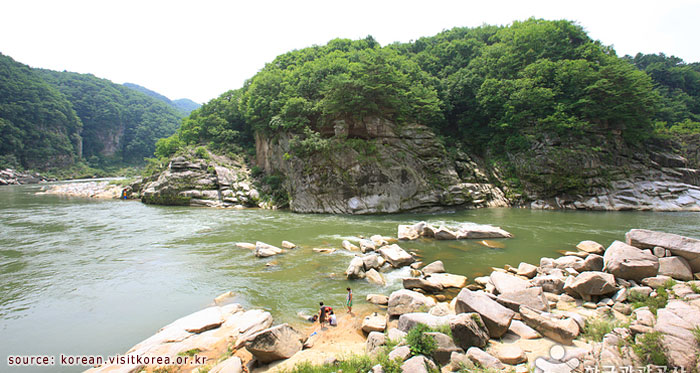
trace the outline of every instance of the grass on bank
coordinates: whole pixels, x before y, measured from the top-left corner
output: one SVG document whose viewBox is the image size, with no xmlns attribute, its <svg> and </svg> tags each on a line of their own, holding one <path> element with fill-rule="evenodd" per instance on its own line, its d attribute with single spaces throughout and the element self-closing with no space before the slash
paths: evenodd
<svg viewBox="0 0 700 373">
<path fill-rule="evenodd" d="M 669 279 L 665 284 L 655 289 L 656 293 L 656 296 L 648 296 L 635 291 L 631 291 L 628 297 L 628 301 L 634 309 L 642 307 L 648 306 L 650 311 L 655 315 L 657 314 L 657 310 L 663 308 L 667 305 L 669 297 L 669 293 L 672 292 L 672 287 L 676 285 L 676 281 Z"/>
<path fill-rule="evenodd" d="M 607 317 L 601 317 L 593 319 L 588 319 L 585 326 L 582 334 L 582 338 L 588 341 L 601 342 L 605 335 L 613 331 L 613 329 L 620 327 L 628 327 L 630 323 Z"/>
</svg>

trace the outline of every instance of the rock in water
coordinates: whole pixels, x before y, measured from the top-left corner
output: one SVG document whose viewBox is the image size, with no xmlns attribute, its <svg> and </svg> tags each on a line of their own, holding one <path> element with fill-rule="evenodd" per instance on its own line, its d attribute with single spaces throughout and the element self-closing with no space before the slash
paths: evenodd
<svg viewBox="0 0 700 373">
<path fill-rule="evenodd" d="M 444 288 L 464 288 L 467 284 L 467 277 L 463 276 L 446 273 L 434 273 L 426 276 L 426 280 L 431 283 L 438 285 Z"/>
<path fill-rule="evenodd" d="M 485 293 L 477 292 L 473 292 L 467 289 L 462 289 L 456 298 L 455 305 L 455 310 L 457 314 L 461 313 L 476 312 L 481 316 L 489 332 L 490 338 L 498 338 L 507 332 L 509 326 L 512 319 L 515 315 L 515 312 L 501 305 L 487 296 Z"/>
<path fill-rule="evenodd" d="M 366 253 L 370 251 L 375 251 L 376 247 L 373 241 L 367 239 L 363 239 L 359 241 L 360 247 L 360 251 L 361 249 L 362 253 Z"/>
<path fill-rule="evenodd" d="M 394 268 L 398 268 L 409 265 L 416 260 L 408 253 L 396 244 L 392 244 L 384 247 L 379 250 L 379 252 Z"/>
<path fill-rule="evenodd" d="M 472 223 L 462 223 L 459 227 L 457 234 L 459 238 L 511 238 L 514 236 L 512 234 L 498 227 L 487 225 L 478 224 Z"/>
<path fill-rule="evenodd" d="M 343 248 L 349 251 L 358 251 L 361 249 L 347 240 L 343 240 L 341 245 L 342 245 Z"/>
<path fill-rule="evenodd" d="M 386 286 L 386 282 L 384 278 L 381 273 L 378 272 L 374 269 L 370 269 L 369 271 L 365 272 L 365 276 L 368 282 L 378 285 L 382 286 Z"/>
<path fill-rule="evenodd" d="M 443 291 L 443 286 L 439 284 L 432 283 L 427 280 L 419 278 L 404 278 L 402 281 L 404 289 L 420 289 L 428 293 L 435 293 Z"/>
<path fill-rule="evenodd" d="M 287 241 L 282 241 L 282 242 L 281 246 L 286 249 L 293 249 L 297 247 L 297 245 L 291 242 Z"/>
<path fill-rule="evenodd" d="M 351 261 L 345 273 L 348 279 L 363 279 L 366 275 L 364 269 L 364 260 L 360 257 L 354 257 Z"/>
<path fill-rule="evenodd" d="M 257 257 L 267 257 L 276 255 L 281 254 L 283 250 L 274 246 L 259 241 L 256 242 L 255 255 Z"/>
<path fill-rule="evenodd" d="M 619 241 L 614 241 L 606 251 L 604 255 L 605 267 L 605 271 L 614 275 L 619 278 L 630 280 L 640 281 L 645 278 L 658 275 L 659 261 L 657 257 L 650 253 L 645 252 L 635 247 L 631 246 Z"/>
<path fill-rule="evenodd" d="M 585 252 L 595 254 L 601 255 L 604 253 L 605 249 L 602 245 L 594 241 L 586 240 L 588 241 L 583 241 L 579 243 L 576 247 L 578 249 Z"/>
<path fill-rule="evenodd" d="M 422 272 L 425 274 L 440 273 L 444 273 L 445 271 L 444 265 L 442 261 L 438 260 L 429 264 L 422 268 Z"/>
<path fill-rule="evenodd" d="M 418 231 L 415 227 L 415 225 L 398 225 L 398 231 L 397 236 L 399 240 L 413 240 L 417 239 L 421 236 L 421 232 Z"/>
<path fill-rule="evenodd" d="M 304 337 L 292 327 L 285 323 L 259 332 L 253 335 L 246 341 L 245 345 L 246 349 L 260 361 L 264 363 L 268 363 L 274 361 L 289 358 L 302 349 Z"/>
</svg>

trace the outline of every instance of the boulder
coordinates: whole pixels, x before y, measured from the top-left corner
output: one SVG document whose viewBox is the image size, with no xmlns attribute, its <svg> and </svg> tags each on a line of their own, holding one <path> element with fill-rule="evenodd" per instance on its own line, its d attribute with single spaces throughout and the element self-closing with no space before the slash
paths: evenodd
<svg viewBox="0 0 700 373">
<path fill-rule="evenodd" d="M 394 292 L 389 296 L 388 307 L 388 312 L 390 316 L 402 315 L 402 314 L 420 311 L 426 311 L 435 305 L 435 301 L 431 298 L 427 297 L 419 292 L 403 289 Z"/>
<path fill-rule="evenodd" d="M 369 333 L 374 331 L 379 332 L 383 332 L 386 328 L 387 324 L 385 315 L 381 315 L 375 312 L 375 313 L 369 315 L 364 318 L 361 327 L 364 332 Z"/>
<path fill-rule="evenodd" d="M 248 337 L 268 328 L 272 326 L 273 318 L 269 312 L 257 309 L 253 309 L 242 313 L 237 313 L 227 318 L 223 325 L 224 327 L 232 329 L 237 329 L 239 333 L 239 337 L 235 347 L 241 347 L 245 342 Z"/>
<path fill-rule="evenodd" d="M 341 246 L 345 249 L 349 251 L 359 251 L 360 249 L 359 247 L 353 244 L 347 240 L 343 240 L 341 244 Z"/>
<path fill-rule="evenodd" d="M 566 292 L 573 291 L 579 295 L 583 300 L 590 300 L 592 296 L 606 295 L 616 292 L 618 289 L 615 283 L 615 277 L 609 273 L 589 271 L 591 272 L 584 272 L 575 277 L 574 281 L 564 287 Z"/>
<path fill-rule="evenodd" d="M 505 364 L 511 365 L 515 365 L 523 363 L 528 361 L 527 357 L 523 349 L 517 345 L 507 344 L 503 344 L 496 348 L 494 352 L 495 357 Z"/>
<path fill-rule="evenodd" d="M 228 291 L 221 294 L 214 299 L 214 303 L 217 305 L 221 305 L 225 303 L 229 300 L 234 297 L 234 293 L 232 291 Z"/>
<path fill-rule="evenodd" d="M 365 277 L 368 282 L 373 284 L 382 286 L 386 286 L 386 281 L 381 273 L 378 272 L 374 269 L 370 269 L 369 271 L 365 272 Z"/>
<path fill-rule="evenodd" d="M 427 373 L 433 371 L 437 369 L 436 365 L 430 360 L 422 355 L 418 355 L 413 357 L 406 361 L 401 365 L 401 371 L 408 373 Z"/>
<path fill-rule="evenodd" d="M 489 238 L 512 238 L 513 235 L 499 227 L 496 227 L 488 225 L 484 225 L 472 223 L 461 223 L 457 232 L 459 238 L 482 238 L 480 239 Z"/>
<path fill-rule="evenodd" d="M 530 282 L 509 274 L 501 272 L 495 271 L 491 273 L 490 278 L 491 283 L 493 283 L 496 289 L 500 293 L 522 291 L 531 286 Z"/>
<path fill-rule="evenodd" d="M 392 360 L 399 359 L 400 361 L 404 361 L 411 356 L 411 352 L 409 347 L 407 346 L 399 346 L 395 348 L 388 354 L 389 360 Z"/>
<path fill-rule="evenodd" d="M 697 360 L 697 353 L 692 353 L 692 351 L 698 352 L 700 346 L 694 335 L 693 331 L 700 323 L 700 309 L 699 309 L 679 300 L 670 300 L 666 307 L 657 311 L 658 318 L 654 330 L 663 333 L 662 342 L 667 351 L 667 355 L 670 365 L 683 367 L 688 371 L 692 371 L 696 368 Z"/>
<path fill-rule="evenodd" d="M 520 320 L 512 320 L 510 327 L 509 326 L 509 331 L 515 334 L 524 339 L 537 339 L 543 337 L 540 333 L 528 326 Z"/>
<path fill-rule="evenodd" d="M 386 337 L 384 333 L 380 332 L 370 332 L 368 335 L 365 348 L 367 353 L 371 355 L 377 352 L 380 347 L 386 343 Z"/>
<path fill-rule="evenodd" d="M 423 274 L 444 273 L 445 271 L 444 265 L 442 261 L 438 260 L 427 265 L 422 269 Z"/>
<path fill-rule="evenodd" d="M 530 279 L 531 279 L 536 276 L 537 272 L 537 266 L 535 266 L 531 264 L 523 262 L 521 262 L 518 267 L 516 273 L 518 275 L 526 277 Z"/>
<path fill-rule="evenodd" d="M 424 334 L 431 337 L 435 340 L 437 346 L 431 355 L 434 361 L 441 365 L 445 365 L 450 362 L 450 357 L 453 352 L 461 353 L 465 352 L 461 348 L 457 347 L 453 341 L 450 337 L 442 333 L 436 332 L 428 332 Z"/>
<path fill-rule="evenodd" d="M 375 254 L 371 254 L 363 257 L 362 257 L 364 268 L 365 271 L 369 271 L 370 269 L 374 269 L 378 270 L 384 265 L 385 261 L 383 257 L 379 255 Z"/>
<path fill-rule="evenodd" d="M 251 250 L 255 250 L 256 249 L 256 245 L 251 243 L 239 242 L 235 244 L 237 247 Z"/>
<path fill-rule="evenodd" d="M 374 235 L 370 237 L 370 240 L 374 243 L 375 247 L 381 247 L 389 244 L 387 238 L 384 237 L 380 235 Z"/>
<path fill-rule="evenodd" d="M 274 246 L 258 241 L 255 245 L 255 257 L 267 257 L 276 255 L 281 254 L 283 250 Z"/>
<path fill-rule="evenodd" d="M 457 232 L 455 232 L 441 225 L 438 229 L 433 231 L 433 235 L 435 239 L 440 240 L 454 240 L 458 239 L 458 237 Z"/>
<path fill-rule="evenodd" d="M 281 246 L 286 249 L 293 249 L 297 247 L 297 245 L 291 242 L 287 241 L 282 241 Z"/>
<path fill-rule="evenodd" d="M 639 281 L 647 277 L 657 276 L 659 265 L 659 259 L 651 253 L 644 252 L 638 248 L 631 246 L 619 241 L 614 241 L 608 248 L 604 255 L 605 271 L 623 279 Z"/>
<path fill-rule="evenodd" d="M 366 301 L 373 304 L 382 305 L 388 305 L 388 298 L 386 295 L 380 294 L 367 294 L 366 299 Z"/>
<path fill-rule="evenodd" d="M 654 231 L 639 229 L 633 229 L 626 233 L 626 240 L 627 244 L 643 249 L 652 249 L 655 247 L 662 247 L 670 251 L 673 255 L 682 257 L 686 259 L 694 272 L 700 272 L 700 240 L 679 235 Z"/>
<path fill-rule="evenodd" d="M 450 310 L 450 308 L 448 304 L 443 302 L 444 303 L 439 303 L 430 309 L 428 313 L 434 316 L 446 316 L 455 313 Z"/>
<path fill-rule="evenodd" d="M 444 289 L 442 285 L 433 283 L 421 278 L 404 278 L 402 281 L 404 289 L 420 289 L 428 293 L 435 293 L 440 292 Z"/>
<path fill-rule="evenodd" d="M 304 336 L 289 325 L 285 323 L 259 332 L 249 337 L 245 344 L 246 349 L 262 363 L 267 363 L 278 360 L 289 358 L 302 349 L 303 346 Z"/>
<path fill-rule="evenodd" d="M 479 366 L 486 369 L 495 369 L 500 370 L 506 368 L 500 360 L 477 347 L 470 347 L 466 353 L 467 357 L 473 362 Z"/>
<path fill-rule="evenodd" d="M 365 253 L 376 250 L 376 246 L 372 240 L 365 239 L 361 239 L 359 242 L 361 253 Z"/>
<path fill-rule="evenodd" d="M 490 338 L 488 331 L 480 315 L 476 313 L 461 313 L 450 319 L 449 324 L 455 344 L 463 349 L 467 349 L 473 346 L 484 348 L 487 344 Z"/>
<path fill-rule="evenodd" d="M 526 305 L 534 309 L 541 311 L 549 311 L 548 302 L 541 287 L 533 287 L 522 290 L 505 292 L 498 295 L 496 299 L 499 303 L 512 310 L 517 313 L 521 305 Z"/>
<path fill-rule="evenodd" d="M 659 275 L 666 275 L 679 280 L 685 281 L 689 281 L 693 280 L 693 273 L 691 268 L 688 262 L 684 258 L 677 256 L 673 256 L 669 257 L 664 257 L 659 259 Z"/>
<path fill-rule="evenodd" d="M 433 284 L 438 285 L 444 288 L 464 288 L 467 284 L 467 277 L 465 276 L 446 273 L 432 273 L 434 274 L 427 275 L 426 278 L 427 281 Z"/>
<path fill-rule="evenodd" d="M 571 345 L 573 340 L 577 337 L 580 332 L 578 324 L 572 318 L 560 319 L 548 316 L 548 314 L 540 313 L 526 306 L 522 306 L 520 310 L 521 317 L 526 324 L 536 330 L 543 335 L 557 342 L 567 345 Z"/>
<path fill-rule="evenodd" d="M 398 225 L 398 231 L 397 236 L 399 240 L 413 240 L 417 239 L 421 236 L 422 228 L 419 232 L 415 227 L 415 225 Z"/>
<path fill-rule="evenodd" d="M 455 310 L 457 314 L 462 313 L 475 312 L 479 314 L 488 330 L 491 338 L 498 338 L 507 332 L 509 326 L 512 319 L 515 315 L 515 312 L 501 305 L 482 292 L 473 292 L 467 289 L 462 289 L 456 298 L 455 305 Z"/>
<path fill-rule="evenodd" d="M 212 373 L 242 373 L 243 369 L 242 362 L 240 358 L 235 356 L 232 356 L 221 362 L 215 365 L 209 372 Z"/>
<path fill-rule="evenodd" d="M 673 279 L 669 276 L 663 275 L 658 275 L 651 277 L 645 278 L 640 282 L 645 286 L 647 286 L 656 289 L 660 287 L 664 286 Z"/>
<path fill-rule="evenodd" d="M 407 334 L 407 333 L 397 328 L 390 328 L 387 333 L 387 336 L 389 340 L 395 341 L 399 344 L 404 339 Z"/>
<path fill-rule="evenodd" d="M 578 244 L 576 246 L 577 249 L 588 253 L 594 254 L 601 255 L 604 253 L 605 249 L 602 245 L 594 241 L 586 240 L 587 241 L 582 241 Z"/>
<path fill-rule="evenodd" d="M 365 277 L 364 264 L 364 260 L 360 257 L 354 257 L 351 261 L 348 268 L 345 272 L 346 277 L 349 279 L 361 279 Z"/>
<path fill-rule="evenodd" d="M 421 312 L 417 312 L 415 313 L 408 313 L 404 314 L 399 317 L 398 328 L 400 330 L 407 333 L 414 327 L 418 324 L 424 324 L 432 328 L 436 328 L 445 325 L 449 325 L 450 320 L 452 316 L 434 316 L 427 313 Z"/>
<path fill-rule="evenodd" d="M 392 244 L 384 247 L 379 250 L 379 252 L 385 260 L 389 262 L 394 268 L 398 268 L 409 265 L 416 260 L 408 253 L 396 244 Z"/>
<path fill-rule="evenodd" d="M 224 322 L 221 307 L 213 306 L 191 314 L 179 319 L 163 328 L 163 329 L 170 328 L 185 330 L 190 333 L 201 333 L 205 331 L 220 327 Z"/>
<path fill-rule="evenodd" d="M 538 276 L 533 278 L 530 282 L 533 286 L 537 287 L 541 287 L 545 292 L 556 294 L 562 294 L 564 286 L 564 278 L 554 275 L 544 275 L 542 276 Z"/>
<path fill-rule="evenodd" d="M 586 271 L 602 271 L 604 267 L 604 259 L 602 256 L 595 254 L 590 254 L 582 261 L 578 262 L 570 267 L 580 273 Z"/>
</svg>

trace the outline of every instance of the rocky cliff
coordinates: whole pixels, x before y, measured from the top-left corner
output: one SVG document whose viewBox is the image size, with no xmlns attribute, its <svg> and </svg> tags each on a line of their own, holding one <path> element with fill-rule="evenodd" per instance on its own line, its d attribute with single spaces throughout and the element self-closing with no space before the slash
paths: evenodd
<svg viewBox="0 0 700 373">
<path fill-rule="evenodd" d="M 256 137 L 257 164 L 269 173 L 281 173 L 285 178 L 285 187 L 289 195 L 291 209 L 296 212 L 364 214 L 438 210 L 447 207 L 493 207 L 509 205 L 502 190 L 490 183 L 488 177 L 471 158 L 461 153 L 457 163 L 449 157 L 444 147 L 430 128 L 417 124 L 398 125 L 380 118 L 369 118 L 362 121 L 337 120 L 333 127 L 321 131 L 322 150 L 307 152 L 298 149 L 299 138 L 289 133 L 280 133 L 271 137 L 258 133 Z"/>
<path fill-rule="evenodd" d="M 259 193 L 253 186 L 249 170 L 242 162 L 208 152 L 199 152 L 188 151 L 171 159 L 165 169 L 149 178 L 132 185 L 132 189 L 140 192 L 140 196 L 143 202 L 150 204 L 199 206 L 216 207 L 257 207 L 259 202 Z"/>
</svg>

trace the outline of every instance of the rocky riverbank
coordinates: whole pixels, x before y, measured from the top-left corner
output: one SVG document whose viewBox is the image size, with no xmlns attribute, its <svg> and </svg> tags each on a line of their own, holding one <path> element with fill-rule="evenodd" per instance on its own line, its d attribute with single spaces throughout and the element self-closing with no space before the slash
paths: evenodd
<svg viewBox="0 0 700 373">
<path fill-rule="evenodd" d="M 124 188 L 121 186 L 112 184 L 108 181 L 90 182 L 79 182 L 53 185 L 42 188 L 44 190 L 36 194 L 48 194 L 75 197 L 103 199 L 117 199 L 121 197 Z"/>
<path fill-rule="evenodd" d="M 690 372 L 700 369 L 700 240 L 661 232 L 633 229 L 624 238 L 605 247 L 593 241 L 583 241 L 559 258 L 543 258 L 536 264 L 523 263 L 493 269 L 492 274 L 469 281 L 463 275 L 446 273 L 444 264 L 439 261 L 424 265 L 400 247 L 403 241 L 390 237 L 374 236 L 359 242 L 361 247 L 344 242 L 343 249 L 357 252 L 345 274 L 351 279 L 375 281 L 370 278 L 404 266 L 411 266 L 411 276 L 403 279 L 404 289 L 385 294 L 367 294 L 365 302 L 357 301 L 354 315 L 338 310 L 340 326 L 323 328 L 274 323 L 270 313 L 263 310 L 246 310 L 231 301 L 231 293 L 218 297 L 214 306 L 177 320 L 129 350 L 129 355 L 178 357 L 191 356 L 208 357 L 205 366 L 179 364 L 178 371 L 219 372 L 287 371 L 304 362 L 325 366 L 335 372 L 353 355 L 366 354 L 373 365 L 362 371 L 428 372 L 428 366 L 447 371 L 489 369 L 496 371 L 528 372 L 533 370 L 579 372 L 612 369 L 641 369 L 645 367 L 678 367 Z M 94 372 L 133 371 L 162 369 L 164 364 L 104 366 L 89 370 Z M 459 227 L 436 228 L 426 223 L 399 227 L 399 236 L 422 228 L 460 232 Z M 435 340 L 434 349 L 416 344 L 416 335 Z M 269 245 L 238 244 L 257 251 L 266 250 Z M 481 226 L 484 232 L 502 231 L 502 237 L 509 237 L 508 232 L 488 226 Z M 474 224 L 463 224 L 473 232 L 479 231 Z M 414 329 L 424 323 L 430 330 Z M 284 249 L 293 249 L 293 244 L 285 242 Z M 378 290 L 384 286 L 377 280 Z"/>
<path fill-rule="evenodd" d="M 14 170 L 9 168 L 7 169 L 0 170 L 0 185 L 13 185 L 34 184 L 51 181 L 57 181 L 54 179 L 43 176 L 38 173 L 25 173 Z"/>
</svg>

